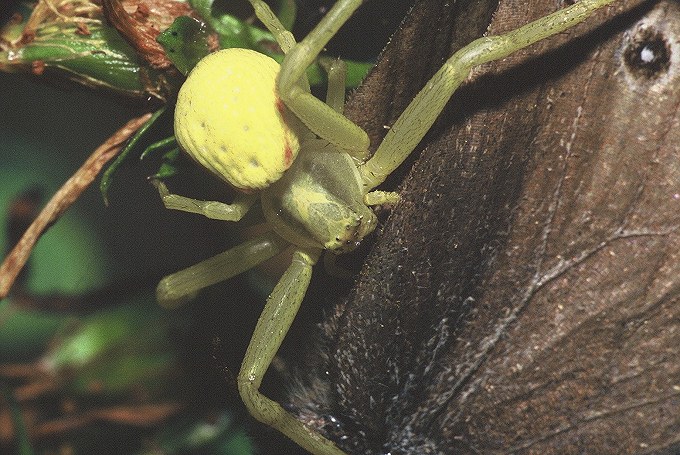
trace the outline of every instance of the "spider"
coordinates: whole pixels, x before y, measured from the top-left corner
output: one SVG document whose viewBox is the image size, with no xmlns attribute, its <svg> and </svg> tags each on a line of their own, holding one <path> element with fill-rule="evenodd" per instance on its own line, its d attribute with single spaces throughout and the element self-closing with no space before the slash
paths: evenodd
<svg viewBox="0 0 680 455">
<path fill-rule="evenodd" d="M 309 284 L 313 267 L 324 250 L 336 254 L 353 250 L 377 225 L 371 206 L 397 203 L 399 194 L 373 190 L 409 156 L 434 122 L 458 86 L 465 80 L 473 67 L 505 56 L 575 25 L 614 0 L 584 0 L 506 34 L 479 38 L 452 55 L 401 114 L 370 159 L 368 134 L 344 116 L 344 64 L 340 61 L 325 66 L 329 79 L 325 103 L 311 95 L 305 71 L 336 32 L 361 4 L 362 0 L 338 0 L 313 31 L 298 44 L 262 0 L 249 0 L 261 22 L 269 29 L 286 55 L 281 66 L 266 56 L 250 50 L 229 49 L 210 54 L 196 65 L 179 92 L 175 114 L 175 134 L 180 145 L 193 159 L 242 193 L 230 204 L 213 201 L 201 201 L 170 193 L 162 182 L 154 182 L 166 207 L 227 221 L 239 221 L 258 199 L 269 228 L 268 232 L 198 264 L 163 278 L 156 289 L 159 302 L 169 304 L 181 301 L 201 289 L 241 273 L 293 246 L 293 259 L 266 302 L 245 355 L 236 383 L 248 411 L 258 420 L 272 426 L 310 452 L 319 455 L 339 455 L 344 453 L 333 443 L 299 421 L 284 408 L 258 391 L 261 381 L 297 313 Z"/>
</svg>

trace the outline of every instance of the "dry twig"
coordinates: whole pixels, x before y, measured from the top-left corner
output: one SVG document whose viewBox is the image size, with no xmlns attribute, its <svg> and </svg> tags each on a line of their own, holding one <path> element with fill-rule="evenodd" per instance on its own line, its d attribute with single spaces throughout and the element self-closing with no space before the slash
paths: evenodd
<svg viewBox="0 0 680 455">
<path fill-rule="evenodd" d="M 132 119 L 100 145 L 85 162 L 74 174 L 54 195 L 28 229 L 0 266 L 0 298 L 6 297 L 17 276 L 27 261 L 37 241 L 47 228 L 57 220 L 78 198 L 86 188 L 90 185 L 106 163 L 118 153 L 129 138 L 150 118 L 152 114 L 148 113 Z"/>
</svg>

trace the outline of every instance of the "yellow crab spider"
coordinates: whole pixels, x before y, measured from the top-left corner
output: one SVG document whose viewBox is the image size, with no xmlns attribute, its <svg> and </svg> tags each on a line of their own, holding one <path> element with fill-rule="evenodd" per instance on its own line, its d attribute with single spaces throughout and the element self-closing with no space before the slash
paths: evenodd
<svg viewBox="0 0 680 455">
<path fill-rule="evenodd" d="M 230 204 L 212 201 L 200 201 L 169 193 L 163 183 L 155 182 L 166 207 L 200 214 L 213 219 L 239 221 L 259 197 L 269 231 L 228 251 L 162 279 L 157 289 L 158 300 L 167 304 L 183 300 L 203 288 L 246 271 L 292 245 L 294 249 L 292 261 L 267 300 L 248 347 L 236 382 L 245 405 L 255 418 L 279 430 L 309 452 L 320 455 L 343 455 L 339 448 L 258 391 L 263 378 L 291 324 L 305 295 L 314 265 L 324 249 L 336 254 L 351 250 L 376 227 L 376 218 L 369 206 L 398 201 L 398 195 L 373 190 L 408 157 L 432 125 L 457 87 L 464 81 L 473 67 L 505 56 L 581 22 L 595 10 L 614 0 L 584 0 L 503 35 L 479 38 L 454 54 L 423 88 L 392 127 L 371 158 L 367 160 L 369 141 L 364 131 L 342 115 L 344 100 L 344 70 L 341 62 L 328 66 L 329 80 L 326 104 L 311 95 L 304 71 L 313 62 L 330 39 L 361 4 L 363 0 L 339 0 L 308 36 L 297 44 L 262 0 L 250 0 L 258 17 L 273 34 L 286 55 L 281 67 L 264 55 L 241 49 L 223 50 L 205 57 L 193 70 L 179 93 L 175 116 L 175 131 L 179 144 L 194 159 L 244 194 Z"/>
</svg>

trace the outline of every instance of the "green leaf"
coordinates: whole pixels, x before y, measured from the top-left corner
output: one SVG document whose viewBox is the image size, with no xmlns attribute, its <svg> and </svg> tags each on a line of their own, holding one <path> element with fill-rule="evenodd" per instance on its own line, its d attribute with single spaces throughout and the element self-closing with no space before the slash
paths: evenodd
<svg viewBox="0 0 680 455">
<path fill-rule="evenodd" d="M 164 180 L 169 178 L 175 175 L 179 172 L 177 163 L 179 159 L 181 152 L 179 147 L 175 147 L 163 155 L 162 163 L 159 169 L 151 178 L 160 180 Z M 174 137 L 171 138 L 174 140 Z"/>
<path fill-rule="evenodd" d="M 276 41 L 270 32 L 247 23 L 233 16 L 219 10 L 214 0 L 189 0 L 192 6 L 218 35 L 221 49 L 235 47 L 253 49 L 273 58 L 280 63 L 285 56 L 280 52 L 274 52 L 277 48 Z M 357 87 L 372 67 L 373 63 L 350 61 L 346 61 L 347 67 L 346 88 L 352 88 Z M 279 10 L 279 18 L 287 29 L 291 29 L 296 15 L 295 3 L 289 0 L 282 0 Z M 323 85 L 327 82 L 326 74 L 316 62 L 306 71 L 311 86 Z"/>
<path fill-rule="evenodd" d="M 141 127 L 129 141 L 111 165 L 107 168 L 103 174 L 100 186 L 100 191 L 106 204 L 108 204 L 108 191 L 114 176 L 120 167 L 128 158 L 137 147 L 140 140 L 148 133 L 150 129 L 158 120 L 166 110 L 166 108 L 162 107 L 154 113 L 150 119 Z"/>
<path fill-rule="evenodd" d="M 33 72 L 42 68 L 49 68 L 67 76 L 68 78 L 90 87 L 99 89 L 104 88 L 127 96 L 147 98 L 149 94 L 162 98 L 164 95 L 160 93 L 170 82 L 162 73 L 143 66 L 134 50 L 120 35 L 115 29 L 96 21 L 89 22 L 87 31 L 81 31 L 74 22 L 65 21 L 60 23 L 52 23 L 40 24 L 33 39 L 28 42 L 0 50 L 0 71 L 11 72 Z M 10 42 L 17 40 L 26 23 L 14 24 L 9 24 L 0 29 L 0 39 Z M 20 12 L 30 15 L 30 10 Z"/>
<path fill-rule="evenodd" d="M 208 24 L 219 36 L 219 43 L 221 48 L 239 48 L 256 49 L 256 43 L 264 38 L 274 41 L 273 36 L 267 32 L 251 25 L 229 14 L 223 12 L 214 6 L 214 0 L 190 0 L 191 6 Z"/>
<path fill-rule="evenodd" d="M 57 332 L 68 324 L 73 322 L 73 317 L 27 309 L 12 304 L 10 299 L 0 300 L 0 318 L 3 322 L 0 326 L 0 361 L 23 361 L 37 355 L 44 350 L 50 340 Z"/>
<path fill-rule="evenodd" d="M 209 44 L 208 46 L 210 33 L 205 23 L 193 18 L 186 16 L 181 16 L 176 18 L 169 28 L 162 32 L 157 38 L 157 42 L 162 45 L 168 57 L 179 71 L 186 76 L 189 72 L 198 62 L 201 59 L 210 53 Z"/>
<path fill-rule="evenodd" d="M 281 0 L 279 6 L 277 13 L 277 17 L 284 27 L 288 30 L 292 30 L 294 25 L 297 14 L 297 5 L 295 0 Z"/>
</svg>

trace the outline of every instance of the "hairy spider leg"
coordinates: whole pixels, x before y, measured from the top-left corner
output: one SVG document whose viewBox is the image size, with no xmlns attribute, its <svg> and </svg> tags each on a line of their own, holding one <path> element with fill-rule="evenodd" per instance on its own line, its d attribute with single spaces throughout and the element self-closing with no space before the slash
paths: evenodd
<svg viewBox="0 0 680 455">
<path fill-rule="evenodd" d="M 328 84 L 327 87 L 326 104 L 332 108 L 337 113 L 342 114 L 344 110 L 345 96 L 345 85 L 347 69 L 346 63 L 340 59 L 319 58 L 319 63 L 327 73 Z"/>
<path fill-rule="evenodd" d="M 158 190 L 164 205 L 167 209 L 176 210 L 202 215 L 211 219 L 236 222 L 241 220 L 249 210 L 258 197 L 257 195 L 240 194 L 236 196 L 234 201 L 230 204 L 217 201 L 208 201 L 195 199 L 171 193 L 162 181 L 155 179 L 150 180 Z"/>
<path fill-rule="evenodd" d="M 338 0 L 315 28 L 301 41 L 288 51 L 282 63 L 277 82 L 277 90 L 281 99 L 286 105 L 313 133 L 346 151 L 351 155 L 362 160 L 368 157 L 369 138 L 365 131 L 331 107 L 315 97 L 300 84 L 300 80 L 306 80 L 305 71 L 317 58 L 328 42 L 361 4 L 363 0 Z M 274 34 L 281 23 L 277 20 L 272 20 L 273 13 L 264 13 L 270 8 L 260 0 L 249 0 L 255 9 L 258 19 Z"/>
<path fill-rule="evenodd" d="M 470 73 L 471 69 L 484 63 L 503 58 L 534 43 L 561 32 L 583 21 L 596 10 L 615 0 L 582 0 L 577 3 L 528 24 L 506 34 L 479 38 L 453 54 L 435 74 L 407 107 L 388 132 L 373 156 L 363 165 L 358 168 L 367 192 L 380 184 L 408 157 L 431 127 L 455 91 Z"/>
<path fill-rule="evenodd" d="M 291 32 L 285 28 L 278 18 L 264 1 L 260 0 L 249 0 L 258 18 L 267 27 L 274 37 L 282 51 L 286 54 L 295 46 L 296 42 Z"/>
<path fill-rule="evenodd" d="M 268 259 L 280 253 L 290 244 L 273 232 L 268 232 L 257 237 L 247 241 L 231 249 L 163 278 L 158 284 L 156 293 L 158 302 L 162 305 L 168 307 L 175 307 L 194 295 L 200 290 L 238 275 L 254 267 Z"/>
<path fill-rule="evenodd" d="M 345 454 L 331 442 L 305 425 L 274 401 L 266 397 L 258 390 L 264 376 L 292 323 L 303 300 L 312 275 L 312 268 L 321 253 L 322 249 L 299 249 L 294 252 L 291 264 L 282 277 L 269 297 L 257 324 L 237 378 L 237 382 L 240 394 L 250 413 L 258 420 L 278 430 L 305 449 L 315 454 L 332 455 Z"/>
</svg>

